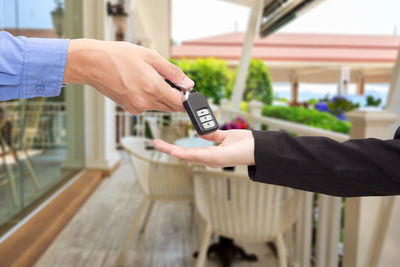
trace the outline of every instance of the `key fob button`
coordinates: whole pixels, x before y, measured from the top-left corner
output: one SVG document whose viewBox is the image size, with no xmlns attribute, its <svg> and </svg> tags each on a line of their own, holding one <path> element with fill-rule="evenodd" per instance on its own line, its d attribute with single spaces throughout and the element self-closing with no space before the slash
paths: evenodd
<svg viewBox="0 0 400 267">
<path fill-rule="evenodd" d="M 212 120 L 212 119 L 211 115 L 206 115 L 204 116 L 199 118 L 201 123 L 206 122 Z"/>
<path fill-rule="evenodd" d="M 214 127 L 215 125 L 214 121 L 210 121 L 202 124 L 205 129 L 208 129 Z"/>
<path fill-rule="evenodd" d="M 208 115 L 209 114 L 209 110 L 206 108 L 202 108 L 204 109 L 201 109 L 197 111 L 197 115 L 200 117 L 201 116 Z"/>
</svg>

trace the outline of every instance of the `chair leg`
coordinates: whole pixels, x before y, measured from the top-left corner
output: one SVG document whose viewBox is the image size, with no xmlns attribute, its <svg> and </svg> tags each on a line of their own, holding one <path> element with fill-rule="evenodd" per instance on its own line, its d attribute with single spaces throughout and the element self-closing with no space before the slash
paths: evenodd
<svg viewBox="0 0 400 267">
<path fill-rule="evenodd" d="M 193 228 L 193 226 L 195 218 L 194 219 L 195 215 L 195 210 L 194 203 L 192 202 L 189 203 L 190 211 L 190 222 L 189 226 L 190 228 L 188 229 L 192 230 Z"/>
<path fill-rule="evenodd" d="M 8 181 L 11 193 L 11 194 L 15 208 L 19 206 L 19 202 L 17 196 L 16 186 L 15 181 L 15 177 L 11 168 L 9 165 L 6 165 L 7 173 L 8 177 Z"/>
<path fill-rule="evenodd" d="M 209 226 L 208 222 L 202 234 L 200 248 L 198 256 L 195 267 L 204 267 L 206 263 L 207 251 L 207 250 L 210 240 L 212 234 L 212 230 L 210 224 Z"/>
<path fill-rule="evenodd" d="M 148 221 L 149 218 L 152 212 L 152 211 L 154 204 L 154 200 L 150 200 L 150 204 L 148 206 L 142 226 L 140 230 L 140 234 L 143 234 L 145 232 Z"/>
<path fill-rule="evenodd" d="M 28 171 L 29 172 L 32 179 L 32 181 L 36 190 L 39 191 L 40 189 L 40 187 L 35 173 L 31 163 L 30 162 L 29 158 L 27 153 L 25 151 L 25 159 L 24 161 L 27 167 Z"/>
<path fill-rule="evenodd" d="M 276 239 L 277 250 L 278 252 L 279 266 L 282 267 L 286 267 L 288 266 L 287 259 L 287 251 L 283 238 L 283 234 L 279 234 Z"/>
<path fill-rule="evenodd" d="M 123 266 L 126 255 L 130 245 L 134 237 L 136 230 L 137 227 L 141 218 L 141 216 L 148 201 L 149 200 L 147 196 L 143 198 L 143 199 L 139 205 L 139 207 L 131 227 L 127 238 L 125 242 L 122 250 L 117 261 L 116 267 L 117 265 L 118 267 Z"/>
</svg>

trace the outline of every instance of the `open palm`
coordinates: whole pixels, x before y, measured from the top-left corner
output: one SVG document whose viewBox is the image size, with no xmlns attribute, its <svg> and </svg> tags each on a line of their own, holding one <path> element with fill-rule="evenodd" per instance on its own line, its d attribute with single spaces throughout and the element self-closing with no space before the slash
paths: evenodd
<svg viewBox="0 0 400 267">
<path fill-rule="evenodd" d="M 229 130 L 225 131 L 219 130 L 208 135 L 200 136 L 204 139 L 215 142 L 220 145 L 198 148 L 190 148 L 182 147 L 164 142 L 164 141 L 157 139 L 153 141 L 153 145 L 161 152 L 166 153 L 182 160 L 197 164 L 205 165 L 209 167 L 216 168 L 228 166 L 245 165 L 255 165 L 254 156 L 254 139 L 250 130 Z"/>
</svg>

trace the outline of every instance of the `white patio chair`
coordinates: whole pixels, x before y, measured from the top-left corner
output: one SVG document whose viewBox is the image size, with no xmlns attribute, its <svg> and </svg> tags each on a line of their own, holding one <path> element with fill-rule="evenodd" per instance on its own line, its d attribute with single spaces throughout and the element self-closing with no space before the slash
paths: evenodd
<svg viewBox="0 0 400 267">
<path fill-rule="evenodd" d="M 140 232 L 143 233 L 152 210 L 155 201 L 193 201 L 193 181 L 191 175 L 191 171 L 189 167 L 186 163 L 175 160 L 173 161 L 161 160 L 159 156 L 154 156 L 151 150 L 146 150 L 146 146 L 151 145 L 151 140 L 140 137 L 124 137 L 121 142 L 123 149 L 128 152 L 134 171 L 136 178 L 144 195 L 134 219 L 129 233 L 117 263 L 117 266 L 122 266 L 129 246 L 133 239 L 137 228 L 146 206 L 148 206 Z"/>
<path fill-rule="evenodd" d="M 146 116 L 145 120 L 148 124 L 152 135 L 154 139 L 161 139 L 167 142 L 172 143 L 176 140 L 180 138 L 184 137 L 184 132 L 180 128 L 180 122 L 181 122 L 180 118 L 175 115 L 171 114 L 166 114 L 171 117 L 166 122 L 164 117 L 165 113 L 160 112 L 157 116 Z"/>
<path fill-rule="evenodd" d="M 298 216 L 300 199 L 301 193 L 292 189 L 270 185 L 252 182 L 246 174 L 241 174 L 233 172 L 226 172 L 215 170 L 198 168 L 194 170 L 194 183 L 195 205 L 199 215 L 201 223 L 200 236 L 200 247 L 196 267 L 204 266 L 206 262 L 207 250 L 212 233 L 240 241 L 251 242 L 262 242 L 275 241 L 277 248 L 280 267 L 287 267 L 287 249 L 284 243 L 283 234 L 290 229 L 295 222 Z"/>
</svg>

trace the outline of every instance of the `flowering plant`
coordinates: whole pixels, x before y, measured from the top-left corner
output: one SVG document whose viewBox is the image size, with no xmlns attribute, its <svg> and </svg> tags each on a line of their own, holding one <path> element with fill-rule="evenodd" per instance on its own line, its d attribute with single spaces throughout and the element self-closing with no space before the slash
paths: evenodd
<svg viewBox="0 0 400 267">
<path fill-rule="evenodd" d="M 248 124 L 245 119 L 242 118 L 238 116 L 236 119 L 225 124 L 220 127 L 221 130 L 240 129 L 250 129 Z"/>
</svg>

